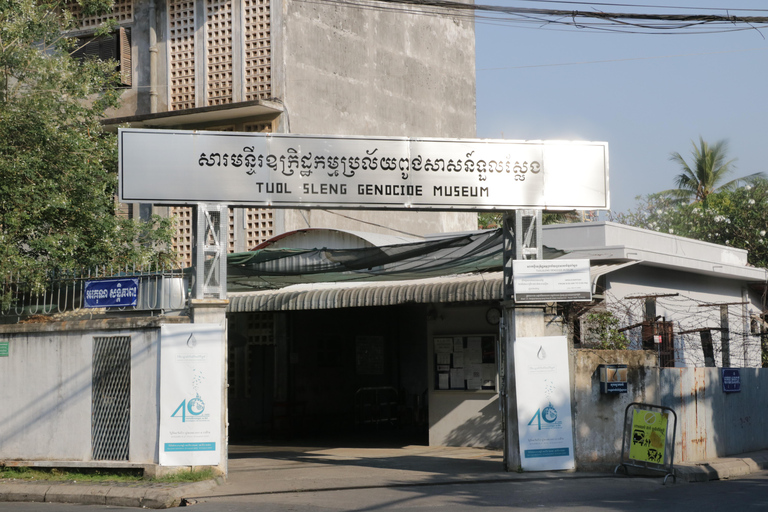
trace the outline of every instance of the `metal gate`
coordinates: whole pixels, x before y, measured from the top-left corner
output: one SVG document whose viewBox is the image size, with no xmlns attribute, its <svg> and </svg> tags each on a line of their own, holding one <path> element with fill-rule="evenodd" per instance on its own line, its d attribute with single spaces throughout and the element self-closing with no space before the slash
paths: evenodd
<svg viewBox="0 0 768 512">
<path fill-rule="evenodd" d="M 130 421 L 130 398 L 131 340 L 130 336 L 114 336 L 112 337 L 94 337 L 92 380 L 92 455 L 94 460 L 129 460 Z"/>
<path fill-rule="evenodd" d="M 642 328 L 642 341 L 644 349 L 657 350 L 659 355 L 660 361 L 659 360 L 660 367 L 675 367 L 674 332 L 673 334 L 674 325 L 672 321 L 659 320 L 643 321 Z M 656 343 L 656 336 L 661 336 L 661 343 Z"/>
</svg>

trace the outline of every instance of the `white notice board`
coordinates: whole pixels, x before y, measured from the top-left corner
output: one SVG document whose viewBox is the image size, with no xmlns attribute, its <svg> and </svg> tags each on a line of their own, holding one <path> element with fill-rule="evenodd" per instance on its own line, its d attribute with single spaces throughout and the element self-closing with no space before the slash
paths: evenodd
<svg viewBox="0 0 768 512">
<path fill-rule="evenodd" d="M 530 303 L 576 301 L 591 301 L 590 261 L 585 259 L 575 260 L 567 260 L 557 259 L 553 260 L 513 260 L 514 300 L 519 303 Z"/>
</svg>

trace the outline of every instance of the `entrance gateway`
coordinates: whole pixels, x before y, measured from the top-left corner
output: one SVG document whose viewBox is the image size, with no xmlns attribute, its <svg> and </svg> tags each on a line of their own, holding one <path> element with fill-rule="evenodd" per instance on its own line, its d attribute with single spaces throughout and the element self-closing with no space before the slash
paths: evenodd
<svg viewBox="0 0 768 512">
<path fill-rule="evenodd" d="M 226 298 L 225 254 L 226 227 L 221 210 L 226 206 L 266 208 L 467 211 L 505 211 L 504 284 L 503 321 L 500 325 L 499 391 L 504 429 L 506 470 L 527 469 L 516 425 L 524 425 L 528 418 L 520 417 L 515 407 L 515 357 L 518 332 L 524 332 L 527 342 L 538 336 L 535 325 L 541 321 L 531 310 L 516 310 L 512 296 L 512 261 L 541 258 L 540 218 L 542 210 L 609 210 L 608 171 L 608 151 L 606 142 L 526 141 L 325 136 L 121 129 L 118 136 L 119 158 L 119 201 L 196 206 L 198 223 L 195 297 Z M 558 447 L 537 450 L 537 459 L 564 455 Z M 562 469 L 562 459 L 550 468 L 539 459 L 531 469 Z M 539 415 L 551 414 L 550 408 L 542 406 Z M 570 416 L 570 412 L 561 409 L 557 414 Z"/>
</svg>

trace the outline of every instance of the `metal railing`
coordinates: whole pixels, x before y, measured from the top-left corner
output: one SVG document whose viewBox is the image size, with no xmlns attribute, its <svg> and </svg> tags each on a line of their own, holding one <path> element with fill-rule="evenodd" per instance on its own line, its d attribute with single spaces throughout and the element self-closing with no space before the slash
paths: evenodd
<svg viewBox="0 0 768 512">
<path fill-rule="evenodd" d="M 99 267 L 80 271 L 51 272 L 42 290 L 35 290 L 31 283 L 27 282 L 19 276 L 6 276 L 0 283 L 0 298 L 5 298 L 0 303 L 0 317 L 27 317 L 35 315 L 51 315 L 84 309 L 84 293 L 86 282 L 118 277 L 122 278 L 129 277 L 139 279 L 137 305 L 110 309 L 112 311 L 122 311 L 181 310 L 187 308 L 192 276 L 191 269 L 174 268 L 146 269 L 134 267 Z"/>
</svg>

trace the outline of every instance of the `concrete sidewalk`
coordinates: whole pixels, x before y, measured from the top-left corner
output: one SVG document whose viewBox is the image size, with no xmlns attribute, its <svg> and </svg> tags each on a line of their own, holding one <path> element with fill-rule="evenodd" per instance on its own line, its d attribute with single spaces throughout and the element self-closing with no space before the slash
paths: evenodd
<svg viewBox="0 0 768 512">
<path fill-rule="evenodd" d="M 616 477 L 611 473 L 557 472 L 511 473 L 503 471 L 502 452 L 479 449 L 417 446 L 393 448 L 332 448 L 320 446 L 250 446 L 234 445 L 229 450 L 229 473 L 226 480 L 201 482 L 192 484 L 170 484 L 134 483 L 127 485 L 99 485 L 68 482 L 52 483 L 9 481 L 0 481 L 0 501 L 22 501 L 57 502 L 152 508 L 169 508 L 197 500 L 228 496 L 241 496 L 312 491 L 477 483 L 527 479 L 591 479 Z M 768 468 L 768 450 L 705 462 L 676 464 L 677 482 L 697 482 L 741 476 Z"/>
</svg>

